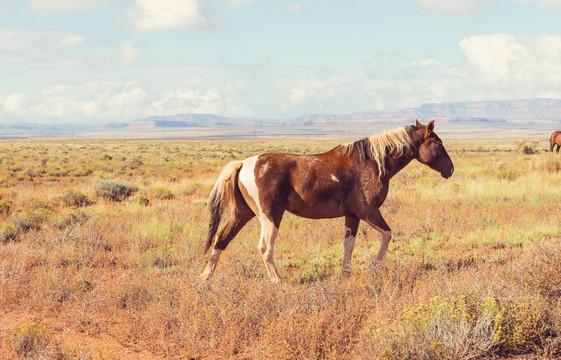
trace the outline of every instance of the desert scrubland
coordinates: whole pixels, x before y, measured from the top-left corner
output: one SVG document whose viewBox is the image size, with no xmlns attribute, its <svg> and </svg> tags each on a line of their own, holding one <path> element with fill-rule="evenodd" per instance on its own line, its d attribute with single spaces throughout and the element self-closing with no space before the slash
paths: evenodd
<svg viewBox="0 0 561 360">
<path fill-rule="evenodd" d="M 547 144 L 502 142 L 444 142 L 456 168 L 449 180 L 415 161 L 392 179 L 389 195 L 381 210 L 394 234 L 385 260 L 376 262 L 380 234 L 362 222 L 353 255 L 353 272 L 349 277 L 341 274 L 344 219 L 309 220 L 285 214 L 276 243 L 275 260 L 284 282 L 279 286 L 270 283 L 257 248 L 260 226 L 255 218 L 246 226 L 223 254 L 214 276 L 208 283 L 198 279 L 207 259 L 201 255 L 208 226 L 206 199 L 224 163 L 268 151 L 314 153 L 326 151 L 340 142 L 324 141 L 109 141 L 0 141 L 0 359 L 469 359 L 498 357 L 553 358 L 561 354 L 561 156 L 546 152 Z"/>
</svg>

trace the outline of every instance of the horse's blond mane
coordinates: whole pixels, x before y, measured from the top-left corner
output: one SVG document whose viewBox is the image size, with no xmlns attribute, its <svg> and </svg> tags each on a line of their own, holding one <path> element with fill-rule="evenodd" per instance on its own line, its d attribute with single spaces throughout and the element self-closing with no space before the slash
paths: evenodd
<svg viewBox="0 0 561 360">
<path fill-rule="evenodd" d="M 376 162 L 379 172 L 378 177 L 382 176 L 385 172 L 385 163 L 384 159 L 390 154 L 400 156 L 408 153 L 412 151 L 413 141 L 412 135 L 409 130 L 410 127 L 405 127 L 383 132 L 354 142 L 340 145 L 345 154 L 349 156 L 353 154 L 353 152 L 357 152 L 363 162 L 367 157 Z"/>
</svg>

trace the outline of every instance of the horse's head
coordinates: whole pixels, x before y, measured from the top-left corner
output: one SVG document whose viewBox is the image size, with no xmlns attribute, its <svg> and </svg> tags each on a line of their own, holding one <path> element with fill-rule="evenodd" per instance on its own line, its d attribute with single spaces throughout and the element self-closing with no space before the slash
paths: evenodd
<svg viewBox="0 0 561 360">
<path fill-rule="evenodd" d="M 417 153 L 417 160 L 434 170 L 440 172 L 442 177 L 447 178 L 451 177 L 454 170 L 453 163 L 443 145 L 441 140 L 435 132 L 434 134 L 434 120 L 429 122 L 426 126 L 421 124 L 417 119 L 415 128 L 422 141 Z"/>
</svg>

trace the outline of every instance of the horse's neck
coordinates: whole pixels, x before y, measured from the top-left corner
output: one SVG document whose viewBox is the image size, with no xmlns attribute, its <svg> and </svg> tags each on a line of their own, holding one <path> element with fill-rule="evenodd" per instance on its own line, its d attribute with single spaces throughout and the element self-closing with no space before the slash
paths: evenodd
<svg viewBox="0 0 561 360">
<path fill-rule="evenodd" d="M 409 164 L 415 157 L 414 152 L 410 153 L 399 156 L 392 154 L 387 157 L 386 162 L 386 172 L 382 177 L 388 181 L 395 175 Z"/>
</svg>

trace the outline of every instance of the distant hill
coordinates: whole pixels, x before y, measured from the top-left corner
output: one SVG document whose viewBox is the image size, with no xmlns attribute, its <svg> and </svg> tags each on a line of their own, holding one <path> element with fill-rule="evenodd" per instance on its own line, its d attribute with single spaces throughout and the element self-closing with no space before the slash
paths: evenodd
<svg viewBox="0 0 561 360">
<path fill-rule="evenodd" d="M 209 127 L 286 125 L 311 126 L 334 124 L 340 124 L 346 122 L 388 121 L 435 118 L 454 122 L 461 121 L 466 121 L 488 123 L 502 123 L 519 120 L 534 121 L 561 121 L 561 100 L 553 99 L 529 99 L 525 100 L 465 102 L 424 104 L 417 108 L 411 108 L 392 111 L 382 111 L 360 112 L 345 114 L 311 114 L 289 119 L 233 118 L 207 114 L 184 114 L 168 116 L 154 116 L 133 121 L 122 125 L 126 128 L 166 128 L 189 127 Z"/>
<path fill-rule="evenodd" d="M 517 139 L 522 138 L 549 139 L 552 130 L 561 130 L 561 100 L 553 99 L 527 99 L 525 100 L 466 102 L 424 104 L 418 107 L 387 111 L 356 112 L 347 114 L 309 114 L 292 118 L 246 118 L 228 117 L 211 114 L 183 114 L 168 116 L 154 116 L 127 122 L 114 122 L 101 125 L 85 124 L 79 122 L 63 124 L 25 123 L 0 124 L 0 139 L 70 138 L 129 139 L 226 139 L 271 138 L 275 139 L 300 137 L 319 138 L 332 138 L 336 137 L 349 139 L 378 133 L 385 130 L 414 123 L 415 118 L 424 123 L 432 119 L 437 120 L 438 133 L 448 138 L 463 139 Z"/>
</svg>

